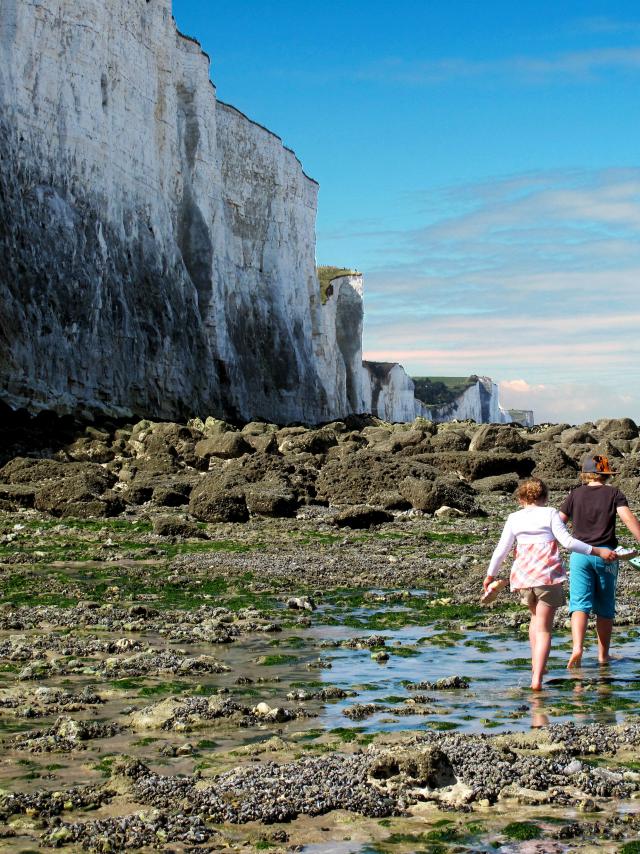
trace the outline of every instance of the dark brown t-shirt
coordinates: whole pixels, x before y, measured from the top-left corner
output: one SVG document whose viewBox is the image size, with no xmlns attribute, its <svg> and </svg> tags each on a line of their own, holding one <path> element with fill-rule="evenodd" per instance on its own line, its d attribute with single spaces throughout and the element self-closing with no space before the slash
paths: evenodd
<svg viewBox="0 0 640 854">
<path fill-rule="evenodd" d="M 618 488 L 607 485 L 597 486 L 589 486 L 583 484 L 571 491 L 559 508 L 572 522 L 572 533 L 575 538 L 594 546 L 607 546 L 614 549 L 618 543 L 615 531 L 617 512 L 618 507 L 628 506 L 627 498 Z"/>
</svg>

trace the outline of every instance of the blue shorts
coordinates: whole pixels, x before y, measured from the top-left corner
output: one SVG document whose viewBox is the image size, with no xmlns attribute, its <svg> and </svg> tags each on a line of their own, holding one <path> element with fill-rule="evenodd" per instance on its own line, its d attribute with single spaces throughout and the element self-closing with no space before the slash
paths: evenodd
<svg viewBox="0 0 640 854">
<path fill-rule="evenodd" d="M 569 594 L 569 612 L 580 611 L 588 613 L 592 611 L 598 616 L 608 619 L 613 619 L 615 615 L 615 600 L 618 570 L 618 561 L 612 562 L 607 562 L 600 558 L 593 555 L 585 555 L 574 552 L 570 555 Z"/>
</svg>

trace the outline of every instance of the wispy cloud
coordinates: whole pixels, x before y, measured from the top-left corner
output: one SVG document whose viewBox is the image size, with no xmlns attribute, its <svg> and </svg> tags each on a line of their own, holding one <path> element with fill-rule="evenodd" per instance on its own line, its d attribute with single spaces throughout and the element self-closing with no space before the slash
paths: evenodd
<svg viewBox="0 0 640 854">
<path fill-rule="evenodd" d="M 579 35 L 608 35 L 629 34 L 640 35 L 640 21 L 618 19 L 607 16 L 593 16 L 576 20 L 571 23 L 568 29 L 573 33 Z"/>
<path fill-rule="evenodd" d="M 640 168 L 594 172 L 540 173 L 508 177 L 483 184 L 445 189 L 427 205 L 418 193 L 410 201 L 428 222 L 422 227 L 375 237 L 378 265 L 366 275 L 365 349 L 369 358 L 402 362 L 412 374 L 446 374 L 485 373 L 499 380 L 514 375 L 527 386 L 505 386 L 505 394 L 535 397 L 543 415 L 550 417 L 556 400 L 565 420 L 578 419 L 581 411 L 565 388 L 598 386 L 609 391 L 596 400 L 603 416 L 612 406 L 621 407 L 629 388 L 640 384 L 640 304 L 636 301 L 640 283 Z M 446 216 L 436 216 L 439 198 Z"/>
<path fill-rule="evenodd" d="M 604 72 L 620 70 L 627 71 L 640 71 L 640 45 L 600 47 L 585 50 L 562 52 L 546 56 L 514 55 L 496 59 L 471 59 L 460 57 L 448 57 L 426 60 L 409 60 L 399 57 L 389 57 L 353 70 L 352 77 L 362 81 L 390 82 L 408 86 L 432 86 L 457 81 L 467 81 L 472 79 L 503 80 L 533 83 L 546 83 L 552 81 L 589 80 Z"/>
</svg>

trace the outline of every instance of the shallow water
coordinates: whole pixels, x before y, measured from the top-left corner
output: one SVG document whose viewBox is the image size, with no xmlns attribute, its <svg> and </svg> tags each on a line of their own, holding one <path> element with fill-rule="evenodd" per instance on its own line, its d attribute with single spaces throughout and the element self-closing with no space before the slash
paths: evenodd
<svg viewBox="0 0 640 854">
<path fill-rule="evenodd" d="M 83 674 L 45 678 L 36 682 L 17 682 L 15 671 L 0 672 L 0 688 L 24 691 L 43 685 L 77 691 L 90 684 L 107 700 L 104 704 L 81 712 L 76 717 L 127 723 L 127 712 L 169 697 L 224 692 L 247 707 L 265 701 L 270 705 L 305 709 L 314 716 L 280 724 L 265 724 L 243 728 L 226 721 L 210 722 L 192 733 L 123 731 L 114 737 L 90 741 L 84 750 L 67 754 L 34 754 L 7 749 L 0 770 L 1 783 L 20 790 L 99 780 L 103 758 L 122 752 L 138 756 L 161 773 L 192 773 L 195 768 L 216 767 L 215 755 L 277 734 L 310 743 L 329 730 L 345 742 L 379 732 L 412 729 L 456 730 L 462 732 L 493 732 L 521 730 L 561 721 L 613 723 L 636 720 L 640 703 L 640 639 L 635 631 L 618 631 L 614 646 L 624 656 L 609 667 L 599 668 L 587 650 L 584 668 L 570 673 L 566 670 L 567 638 L 560 633 L 555 640 L 545 692 L 535 696 L 529 689 L 528 643 L 518 633 L 493 635 L 473 630 L 450 632 L 427 626 L 408 626 L 392 631 L 376 632 L 326 624 L 308 629 L 286 629 L 278 634 L 255 634 L 228 644 L 170 644 L 162 635 L 126 633 L 127 637 L 159 649 L 178 650 L 186 655 L 210 654 L 231 667 L 230 673 L 170 675 L 126 680 Z M 374 635 L 385 637 L 389 660 L 381 664 L 373 659 L 371 650 L 326 646 L 329 642 Z M 357 692 L 356 696 L 330 702 L 287 700 L 289 690 L 303 688 L 309 692 L 330 685 Z M 0 724 L 6 737 L 17 732 L 44 729 L 53 724 L 56 716 L 27 720 L 0 709 Z M 470 678 L 469 689 L 408 691 L 406 682 L 431 681 L 454 675 Z M 381 710 L 355 721 L 342 713 L 357 703 L 380 705 Z M 168 744 L 178 745 L 188 741 L 194 746 L 194 755 L 168 758 L 159 752 Z M 417 694 L 428 696 L 427 714 L 406 714 L 409 700 Z M 122 636 L 88 630 L 70 636 L 96 636 L 106 639 Z M 250 685 L 236 685 L 238 677 L 249 677 Z M 84 660 L 88 666 L 99 664 L 99 657 Z M 319 658 L 331 669 L 314 667 Z M 39 632 L 23 632 L 28 637 L 38 637 Z M 0 642 L 12 633 L 0 633 Z"/>
</svg>

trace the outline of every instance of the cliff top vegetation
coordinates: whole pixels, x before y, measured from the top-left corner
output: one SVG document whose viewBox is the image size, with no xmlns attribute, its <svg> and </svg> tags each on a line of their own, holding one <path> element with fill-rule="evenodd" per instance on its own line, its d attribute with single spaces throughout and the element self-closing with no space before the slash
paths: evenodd
<svg viewBox="0 0 640 854">
<path fill-rule="evenodd" d="M 427 405 L 444 405 L 452 402 L 478 381 L 476 374 L 468 377 L 412 377 L 415 387 L 414 393 L 416 398 Z"/>
<path fill-rule="evenodd" d="M 326 265 L 317 267 L 317 273 L 320 285 L 321 296 L 322 304 L 326 303 L 327 299 L 331 294 L 330 286 L 332 280 L 341 276 L 353 275 L 359 272 L 350 268 Z"/>
</svg>

